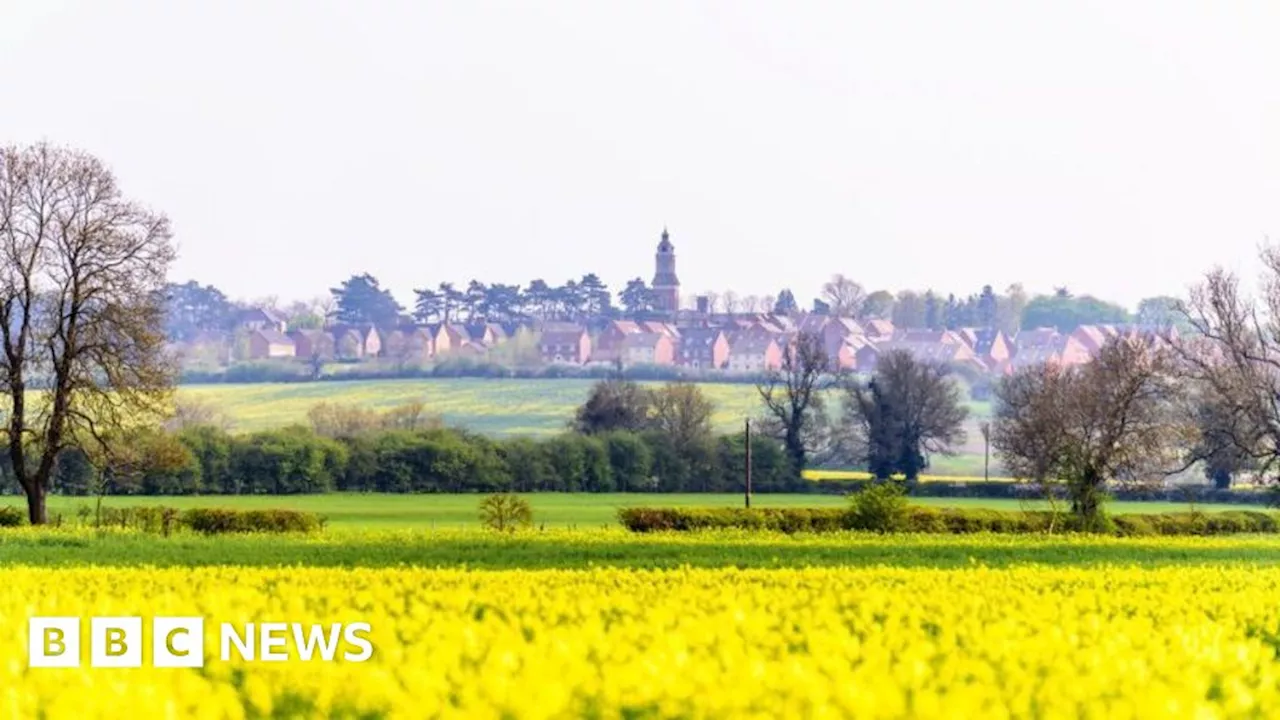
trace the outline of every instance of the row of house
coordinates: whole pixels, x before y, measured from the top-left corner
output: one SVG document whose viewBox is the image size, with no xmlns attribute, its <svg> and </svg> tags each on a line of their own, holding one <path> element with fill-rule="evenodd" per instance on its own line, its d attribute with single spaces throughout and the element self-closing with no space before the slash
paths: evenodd
<svg viewBox="0 0 1280 720">
<path fill-rule="evenodd" d="M 389 328 L 344 325 L 323 329 L 304 329 L 285 331 L 272 327 L 249 330 L 248 336 L 248 356 L 254 359 L 284 358 L 358 360 L 374 358 L 389 358 L 411 362 L 424 362 L 444 354 L 482 356 L 492 347 L 507 338 L 506 329 L 494 324 L 470 325 L 434 324 L 430 325 L 407 325 Z"/>
<path fill-rule="evenodd" d="M 989 373 L 1008 373 L 1022 366 L 1049 361 L 1070 365 L 1086 362 L 1110 339 L 1121 336 L 1157 336 L 1169 340 L 1177 339 L 1171 332 L 1125 325 L 1083 325 L 1066 334 L 1047 327 L 1009 335 L 991 328 L 963 328 L 951 330 L 897 329 L 887 319 L 856 320 L 813 313 L 796 317 L 768 314 L 701 315 L 678 318 L 676 322 L 611 320 L 595 333 L 578 324 L 550 322 L 527 325 L 538 338 L 537 351 L 543 362 L 582 365 L 669 365 L 751 374 L 781 367 L 784 352 L 801 332 L 819 335 L 833 364 L 844 370 L 871 371 L 884 353 L 904 349 L 921 359 Z M 281 358 L 359 360 L 374 358 L 391 358 L 412 363 L 429 361 L 446 355 L 480 357 L 519 331 L 521 326 L 490 323 L 456 324 L 401 324 L 391 327 L 341 325 L 322 329 L 288 329 L 284 320 L 269 311 L 259 310 L 243 314 L 240 325 L 248 334 L 248 357 L 256 359 Z"/>
<path fill-rule="evenodd" d="M 1006 374 L 1024 366 L 1048 361 L 1069 365 L 1088 362 L 1109 339 L 1117 337 L 1156 337 L 1171 341 L 1176 339 L 1176 331 L 1121 325 L 1083 325 L 1066 334 L 1050 327 L 1023 331 L 1011 336 L 993 328 L 964 328 L 953 330 L 896 329 L 886 319 L 861 322 L 850 319 L 808 314 L 798 322 L 786 317 L 763 315 L 752 317 L 732 317 L 684 327 L 660 322 L 614 321 L 594 338 L 581 326 L 564 326 L 544 329 L 540 349 L 544 361 L 577 364 L 659 364 L 750 373 L 780 367 L 784 351 L 801 332 L 818 334 L 833 364 L 844 370 L 872 371 L 881 355 L 894 350 L 905 350 L 922 360 L 972 369 L 977 372 Z"/>
</svg>

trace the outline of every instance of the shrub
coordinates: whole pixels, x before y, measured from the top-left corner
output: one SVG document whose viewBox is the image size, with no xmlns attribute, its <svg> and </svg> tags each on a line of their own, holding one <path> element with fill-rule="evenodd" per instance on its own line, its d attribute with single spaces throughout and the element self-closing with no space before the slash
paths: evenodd
<svg viewBox="0 0 1280 720">
<path fill-rule="evenodd" d="M 893 481 L 870 485 L 859 492 L 850 496 L 851 504 L 850 512 L 852 526 L 856 529 L 880 532 L 893 532 L 907 529 L 909 502 L 902 487 Z"/>
<path fill-rule="evenodd" d="M 513 532 L 519 528 L 525 528 L 533 524 L 532 509 L 527 499 L 508 493 L 500 493 L 487 496 L 480 503 L 480 520 L 483 526 L 489 529 L 501 532 Z"/>
<path fill-rule="evenodd" d="M 26 515 L 22 512 L 21 508 L 8 506 L 10 507 L 0 507 L 0 527 L 12 527 L 21 525 L 26 522 Z"/>
<path fill-rule="evenodd" d="M 906 506 L 899 515 L 896 509 L 859 518 L 853 509 L 829 508 L 669 508 L 635 507 L 619 509 L 618 518 L 623 526 L 634 532 L 691 531 L 735 528 L 749 531 L 800 532 L 831 532 L 843 530 L 880 530 L 866 524 L 866 517 L 890 517 L 886 526 L 902 532 L 964 534 L 984 532 L 1010 534 L 1044 533 L 1056 530 L 1081 531 L 1079 523 L 1071 517 L 1064 518 L 1047 511 L 1013 512 L 979 509 L 939 508 Z M 1120 515 L 1109 518 L 1108 533 L 1123 536 L 1166 535 L 1214 535 L 1240 533 L 1280 533 L 1280 519 L 1276 514 L 1253 511 L 1228 511 L 1217 513 L 1177 513 L 1158 515 Z"/>
<path fill-rule="evenodd" d="M 297 532 L 308 533 L 319 531 L 324 525 L 324 518 L 314 513 L 283 509 L 241 510 L 222 508 L 197 508 L 184 511 L 181 516 L 181 523 L 194 531 L 207 534 L 243 533 L 250 532 L 275 533 Z"/>
</svg>

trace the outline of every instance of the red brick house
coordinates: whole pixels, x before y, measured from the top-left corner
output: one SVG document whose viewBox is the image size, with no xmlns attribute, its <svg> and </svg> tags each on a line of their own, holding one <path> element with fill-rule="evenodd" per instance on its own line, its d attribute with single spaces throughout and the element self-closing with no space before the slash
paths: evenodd
<svg viewBox="0 0 1280 720">
<path fill-rule="evenodd" d="M 782 350 L 773 338 L 752 333 L 742 335 L 731 343 L 726 369 L 732 372 L 742 372 L 746 373 L 757 372 L 780 368 L 782 363 Z"/>
<path fill-rule="evenodd" d="M 587 331 L 581 327 L 575 330 L 561 329 L 543 331 L 538 345 L 540 354 L 544 362 L 552 362 L 578 364 L 583 364 L 591 357 L 592 343 Z"/>
<path fill-rule="evenodd" d="M 722 369 L 727 365 L 730 347 L 727 335 L 723 330 L 716 328 L 688 328 L 682 331 L 675 359 L 676 364 L 697 369 Z"/>
<path fill-rule="evenodd" d="M 297 352 L 293 341 L 290 337 L 275 329 L 259 329 L 251 332 L 249 336 L 249 354 L 251 358 L 260 359 L 294 357 Z"/>
<path fill-rule="evenodd" d="M 626 365 L 647 364 L 671 365 L 674 359 L 674 345 L 673 340 L 670 336 L 660 333 L 635 333 L 627 336 L 623 341 L 620 349 L 621 359 Z"/>
<path fill-rule="evenodd" d="M 295 356 L 303 358 L 318 357 L 324 359 L 332 359 L 335 355 L 334 338 L 332 334 L 318 329 L 293 330 L 288 334 L 295 344 Z"/>
<path fill-rule="evenodd" d="M 430 358 L 433 352 L 432 336 L 426 328 L 410 325 L 381 330 L 381 341 L 380 356 L 410 362 L 423 362 Z"/>
</svg>

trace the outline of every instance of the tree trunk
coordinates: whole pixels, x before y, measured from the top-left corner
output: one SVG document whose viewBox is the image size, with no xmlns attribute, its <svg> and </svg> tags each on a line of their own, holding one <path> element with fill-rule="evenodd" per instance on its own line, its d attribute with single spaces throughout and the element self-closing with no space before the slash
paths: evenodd
<svg viewBox="0 0 1280 720">
<path fill-rule="evenodd" d="M 43 485 L 39 483 L 34 483 L 30 486 L 25 488 L 28 502 L 29 520 L 31 525 L 43 525 L 47 523 L 46 491 Z"/>
<path fill-rule="evenodd" d="M 1101 529 L 1101 500 L 1102 482 L 1101 478 L 1096 472 L 1086 471 L 1076 487 L 1072 488 L 1072 512 L 1080 519 L 1083 530 L 1092 531 Z"/>
</svg>

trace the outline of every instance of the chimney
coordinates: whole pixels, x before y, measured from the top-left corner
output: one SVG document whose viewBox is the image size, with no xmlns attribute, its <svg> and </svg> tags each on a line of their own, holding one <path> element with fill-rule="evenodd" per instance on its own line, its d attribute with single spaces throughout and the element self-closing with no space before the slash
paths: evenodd
<svg viewBox="0 0 1280 720">
<path fill-rule="evenodd" d="M 700 295 L 696 297 L 696 305 L 697 313 L 701 315 L 707 315 L 709 312 L 709 297 L 705 295 Z"/>
</svg>

